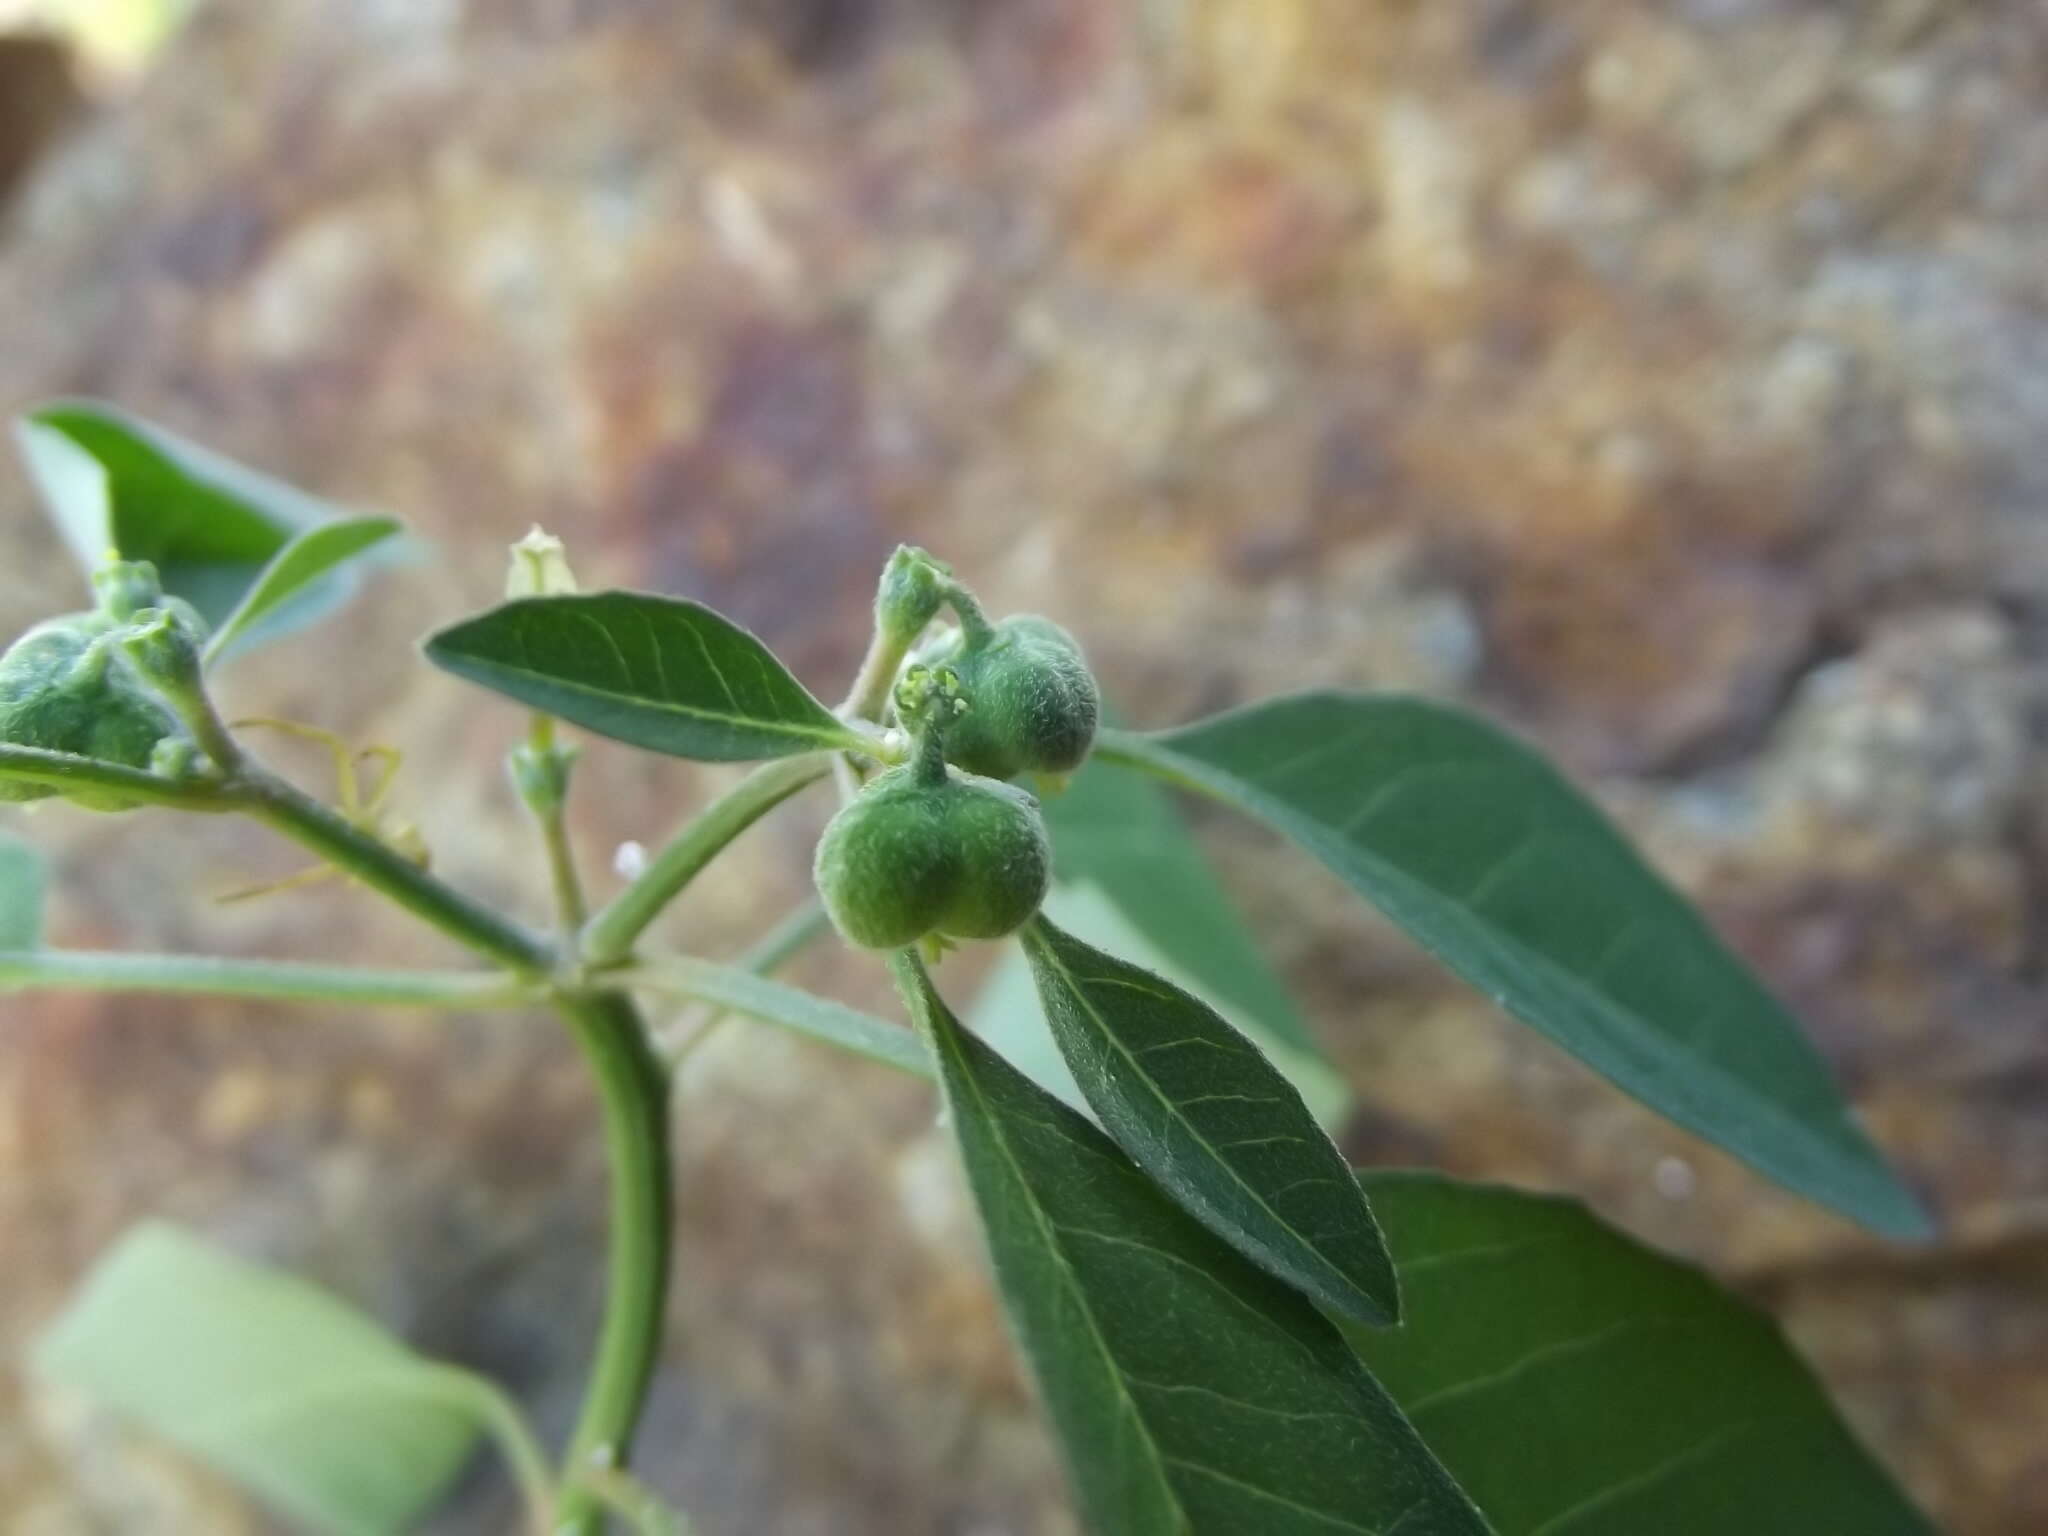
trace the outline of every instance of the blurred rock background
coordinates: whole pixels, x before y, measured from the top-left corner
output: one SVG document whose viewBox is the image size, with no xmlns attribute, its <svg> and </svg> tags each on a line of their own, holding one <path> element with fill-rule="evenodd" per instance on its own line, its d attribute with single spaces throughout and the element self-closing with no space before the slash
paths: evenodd
<svg viewBox="0 0 2048 1536">
<path fill-rule="evenodd" d="M 1773 1306 L 1883 1457 L 1958 1536 L 2048 1529 L 2048 729 L 2040 686 L 2048 643 L 2048 35 L 2034 0 L 1131 0 L 212 0 L 87 119 L 0 74 L 0 189 L 44 146 L 0 214 L 0 410 L 66 391 L 104 395 L 336 499 L 403 513 L 435 547 L 348 617 L 231 676 L 231 703 L 405 748 L 399 800 L 461 883 L 534 904 L 533 855 L 496 765 L 515 715 L 415 665 L 411 637 L 495 592 L 502 546 L 538 518 L 571 538 L 583 575 L 707 598 L 759 631 L 827 694 L 852 667 L 878 561 L 901 538 L 950 555 L 998 608 L 1037 607 L 1069 621 L 1140 723 L 1162 723 L 1303 683 L 1428 689 L 1496 712 L 1588 778 L 1800 1011 L 1880 1138 L 1944 1221 L 1933 1249 L 1886 1249 L 1668 1129 L 1446 980 L 1299 859 L 1214 816 L 1203 829 L 1362 1097 L 1351 1151 L 1571 1190 Z M 12 1365 L 88 1261 L 131 1220 L 160 1212 L 324 1280 L 433 1348 L 505 1376 L 553 1427 L 567 1419 L 598 1299 L 602 1169 L 580 1068 L 545 1020 L 372 1018 L 160 1003 L 9 1002 L 0 1054 L 0 1528 L 26 1533 L 258 1531 L 262 1521 L 180 1463 L 30 1391 Z M 739 1028 L 697 1059 L 679 1090 L 680 1282 L 643 1457 L 711 1535 L 1037 1536 L 1070 1531 L 1051 1456 L 1008 1356 L 945 1150 L 917 1086 Z M 59 853 L 62 942 L 430 961 L 436 945 L 341 887 L 221 910 L 206 895 L 295 867 L 292 853 L 240 828 L 47 812 L 31 833 Z M 736 879 L 685 904 L 676 931 L 718 952 L 802 896 L 814 804 L 735 849 Z M 650 840 L 722 776 L 599 749 L 586 762 L 578 828 L 598 865 L 622 838 Z M 0 632 L 14 633 L 76 590 L 17 470 L 0 477 Z M 886 1008 L 874 968 L 819 953 L 805 977 Z M 445 1531 L 508 1529 L 494 1479 L 478 1476 Z"/>
</svg>

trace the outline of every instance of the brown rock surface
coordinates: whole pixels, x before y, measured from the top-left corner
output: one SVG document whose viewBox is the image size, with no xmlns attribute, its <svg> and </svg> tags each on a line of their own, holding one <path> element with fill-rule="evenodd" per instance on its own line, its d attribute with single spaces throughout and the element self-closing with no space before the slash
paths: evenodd
<svg viewBox="0 0 2048 1536">
<path fill-rule="evenodd" d="M 75 76 L 69 51 L 59 39 L 37 34 L 0 32 L 0 209 L 37 158 L 79 114 L 85 102 Z"/>
<path fill-rule="evenodd" d="M 1769 1298 L 1882 1451 L 1954 1533 L 2020 1536 L 2048 1523 L 2048 1088 L 2041 658 L 2048 641 L 2048 318 L 2037 234 L 2048 213 L 2047 37 L 2033 2 L 1198 0 L 780 0 L 775 6 L 215 0 L 129 106 L 63 151 L 18 201 L 0 267 L 0 409 L 62 391 L 105 394 L 331 496 L 405 513 L 438 547 L 346 621 L 233 678 L 235 709 L 311 718 L 408 751 L 401 799 L 456 880 L 530 902 L 529 854 L 494 761 L 513 716 L 413 666 L 407 638 L 493 591 L 500 547 L 538 517 L 572 537 L 584 574 L 706 597 L 755 627 L 823 691 L 850 668 L 878 559 L 901 537 L 945 551 L 1001 606 L 1044 608 L 1082 632 L 1114 692 L 1158 722 L 1299 683 L 1392 684 L 1463 695 L 1528 729 L 1602 789 L 1792 1000 L 1948 1233 L 1931 1251 L 1890 1253 L 1655 1122 L 1454 987 L 1245 827 L 1204 823 L 1366 1101 L 1355 1150 L 1569 1188 Z M 0 1357 L 10 1360 L 89 1258 L 129 1220 L 161 1210 L 324 1278 L 436 1348 L 491 1367 L 561 1423 L 596 1300 L 601 1176 L 581 1074 L 549 1027 L 42 1000 L 10 1006 L 0 1049 Z M 1050 1458 L 1003 1347 L 924 1098 L 912 1085 L 733 1031 L 681 1088 L 680 1293 L 646 1446 L 650 1476 L 688 1496 L 706 1534 L 1067 1530 Z M 225 912 L 189 896 L 292 865 L 263 838 L 230 828 L 46 814 L 34 829 L 62 852 L 62 940 L 426 959 L 436 948 L 339 888 Z M 0 1502 L 34 1532 L 238 1530 L 221 1493 L 105 1437 L 0 1377 Z M 579 815 L 591 848 L 654 835 L 718 775 L 594 751 Z M 705 946 L 726 946 L 801 893 L 812 815 L 756 832 L 734 856 L 743 881 L 678 917 Z M 22 628 L 67 577 L 18 477 L 7 482 L 0 631 Z M 813 977 L 879 999 L 872 969 L 821 956 Z M 501 1530 L 506 1512 L 481 1491 L 449 1529 Z"/>
</svg>

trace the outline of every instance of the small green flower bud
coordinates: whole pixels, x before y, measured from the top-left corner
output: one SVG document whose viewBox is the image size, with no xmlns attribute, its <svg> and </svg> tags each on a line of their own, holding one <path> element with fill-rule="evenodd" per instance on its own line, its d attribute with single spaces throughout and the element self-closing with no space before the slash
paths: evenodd
<svg viewBox="0 0 2048 1536">
<path fill-rule="evenodd" d="M 1059 625 L 1034 614 L 1004 618 L 982 637 L 955 635 L 942 641 L 921 658 L 927 664 L 949 663 L 958 674 L 970 706 L 946 736 L 946 757 L 971 773 L 1006 780 L 1026 770 L 1049 776 L 1067 775 L 1080 767 L 1093 744 L 1100 717 L 1100 691 L 1075 639 Z"/>
<path fill-rule="evenodd" d="M 141 610 L 115 638 L 141 680 L 173 700 L 203 696 L 202 657 L 196 638 L 174 612 L 163 608 Z"/>
<path fill-rule="evenodd" d="M 99 606 L 96 612 L 65 616 L 65 620 L 96 634 L 107 633 L 156 611 L 168 613 L 196 644 L 204 642 L 210 628 L 189 601 L 163 592 L 156 568 L 147 561 L 126 562 L 112 559 L 93 573 L 92 580 Z"/>
<path fill-rule="evenodd" d="M 525 537 L 511 546 L 511 562 L 506 585 L 507 599 L 549 595 L 573 594 L 578 591 L 577 582 L 567 560 L 565 546 L 562 540 L 547 533 L 536 523 Z"/>
<path fill-rule="evenodd" d="M 850 944 L 873 949 L 896 949 L 926 938 L 993 939 L 1016 930 L 1038 909 L 1050 885 L 1050 844 L 1034 798 L 1014 787 L 948 770 L 933 784 L 914 762 L 884 772 L 833 818 L 819 844 L 815 864 L 816 884 L 834 925 Z"/>
<path fill-rule="evenodd" d="M 94 571 L 91 578 L 101 615 L 112 623 L 126 623 L 142 610 L 161 607 L 164 597 L 157 570 L 151 562 L 110 560 Z"/>
<path fill-rule="evenodd" d="M 537 814 L 548 815 L 560 810 L 566 800 L 569 777 L 578 753 L 577 748 L 554 745 L 542 746 L 526 742 L 514 748 L 508 756 L 508 766 L 515 787 L 524 803 Z"/>
<path fill-rule="evenodd" d="M 878 591 L 875 612 L 876 629 L 884 638 L 906 645 L 915 640 L 936 616 L 952 585 L 950 568 L 918 547 L 900 544 L 885 566 Z"/>
</svg>

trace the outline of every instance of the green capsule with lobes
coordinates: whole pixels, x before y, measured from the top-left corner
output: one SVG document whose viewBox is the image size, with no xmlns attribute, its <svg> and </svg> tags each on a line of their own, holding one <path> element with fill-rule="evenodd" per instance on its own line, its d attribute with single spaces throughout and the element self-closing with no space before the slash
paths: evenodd
<svg viewBox="0 0 2048 1536">
<path fill-rule="evenodd" d="M 971 708 L 948 731 L 946 757 L 968 772 L 1005 780 L 1027 771 L 1053 777 L 1070 774 L 1081 766 L 1093 745 L 1101 713 L 1099 688 L 1077 641 L 1063 628 L 1046 617 L 1028 614 L 1008 617 L 993 625 L 970 620 L 961 631 L 940 638 L 921 659 L 928 664 L 952 666 Z"/>
<path fill-rule="evenodd" d="M 896 692 L 918 734 L 914 760 L 880 774 L 830 821 L 815 852 L 816 887 L 835 926 L 849 944 L 886 951 L 924 941 L 998 938 L 1016 930 L 1037 911 L 1050 886 L 1052 866 L 1050 843 L 1036 799 L 1020 788 L 947 765 L 941 743 L 968 718 L 963 693 L 951 671 L 913 668 Z"/>
</svg>

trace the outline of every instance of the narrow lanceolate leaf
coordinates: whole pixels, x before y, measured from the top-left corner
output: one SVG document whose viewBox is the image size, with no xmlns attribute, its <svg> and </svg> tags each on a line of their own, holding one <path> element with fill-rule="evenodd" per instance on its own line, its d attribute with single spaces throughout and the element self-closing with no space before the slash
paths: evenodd
<svg viewBox="0 0 2048 1536">
<path fill-rule="evenodd" d="M 1775 1325 L 1695 1268 L 1666 1258 L 1602 1223 L 1575 1202 L 1411 1173 L 1373 1173 L 1363 1178 L 1389 1234 L 1402 1276 L 1407 1318 L 1399 1331 L 1346 1330 L 1361 1355 L 1503 1536 L 1849 1536 L 1932 1536 L 1932 1529 L 1852 1436 Z"/>
<path fill-rule="evenodd" d="M 83 570 L 90 572 L 114 549 L 125 559 L 150 561 L 157 566 L 165 590 L 192 603 L 216 627 L 227 617 L 265 567 L 295 533 L 334 517 L 333 506 L 103 402 L 76 399 L 42 406 L 16 422 L 17 438 L 29 470 L 54 522 Z"/>
<path fill-rule="evenodd" d="M 426 655 L 442 669 L 586 729 L 642 748 L 696 760 L 735 761 L 775 758 L 823 749 L 859 747 L 863 741 L 800 684 L 757 638 L 696 602 L 628 591 L 518 599 L 444 629 L 427 640 Z"/>
<path fill-rule="evenodd" d="M 787 1029 L 808 1038 L 921 1077 L 933 1076 L 927 1050 L 915 1035 L 903 1027 L 739 967 L 680 957 L 652 963 L 626 974 L 628 984 L 699 1001 Z"/>
<path fill-rule="evenodd" d="M 1363 1194 L 1342 1157 L 1287 1078 L 1207 1005 L 1154 974 L 1085 945 L 1040 917 L 1022 935 L 1052 1032 L 1083 1094 L 1114 1141 L 1181 1206 L 1257 1264 L 1339 1313 L 1366 1323 L 1391 1323 L 1400 1311 L 1393 1265 Z"/>
<path fill-rule="evenodd" d="M 1345 1079 L 1320 1055 L 1301 1052 L 1280 1040 L 1156 947 L 1099 885 L 1089 880 L 1076 884 L 1056 881 L 1040 911 L 1053 923 L 1091 946 L 1120 956 L 1200 998 L 1257 1047 L 1297 1089 L 1318 1124 L 1329 1130 L 1343 1123 L 1356 1099 Z M 1085 1115 L 1094 1116 L 1058 1046 L 1041 1001 L 1029 957 L 1020 946 L 1004 946 L 996 964 L 990 968 L 964 1018 L 969 1028 L 1033 1081 Z"/>
<path fill-rule="evenodd" d="M 45 867 L 37 850 L 0 830 L 0 952 L 27 952 L 39 949 L 42 943 Z"/>
<path fill-rule="evenodd" d="M 1534 752 L 1474 717 L 1419 699 L 1314 692 L 1255 705 L 1160 735 L 1110 734 L 1097 750 L 1218 798 L 1270 823 L 1328 866 L 1468 981 L 1645 1103 L 1800 1193 L 1894 1236 L 1924 1235 L 1927 1218 L 1852 1119 L 1826 1068 L 1789 1016 L 1687 903 L 1650 869 L 1594 806 Z"/>
<path fill-rule="evenodd" d="M 477 1436 L 477 1392 L 459 1373 L 425 1360 L 365 1317 L 305 1282 L 243 1262 L 174 1227 L 151 1223 L 135 1229 L 95 1267 L 79 1294 L 37 1346 L 33 1364 L 43 1378 L 79 1392 L 216 1467 L 310 1530 L 342 1536 L 392 1536 L 413 1529 L 465 1460 Z"/>
<path fill-rule="evenodd" d="M 318 594 L 314 589 L 326 576 L 399 532 L 402 525 L 389 517 L 357 517 L 328 522 L 299 534 L 270 560 L 229 617 L 216 629 L 205 649 L 209 665 L 272 624 L 290 616 L 293 607 Z"/>
<path fill-rule="evenodd" d="M 1484 1523 L 1413 1430 L 1323 1317 L 1300 1295 L 1247 1262 L 1174 1205 L 1094 1127 L 1025 1078 L 958 1025 L 913 957 L 896 958 L 898 981 L 937 1060 L 953 1125 L 1007 1308 L 1061 1442 L 1088 1530 L 1107 1536 L 1487 1536 Z"/>
<path fill-rule="evenodd" d="M 1143 776 L 1117 764 L 1096 758 L 1085 765 L 1061 793 L 1046 796 L 1043 811 L 1054 842 L 1057 871 L 1064 881 L 1094 881 L 1163 957 L 1197 983 L 1199 989 L 1291 1049 L 1312 1056 L 1321 1054 L 1287 991 L 1258 948 L 1168 796 Z"/>
</svg>

